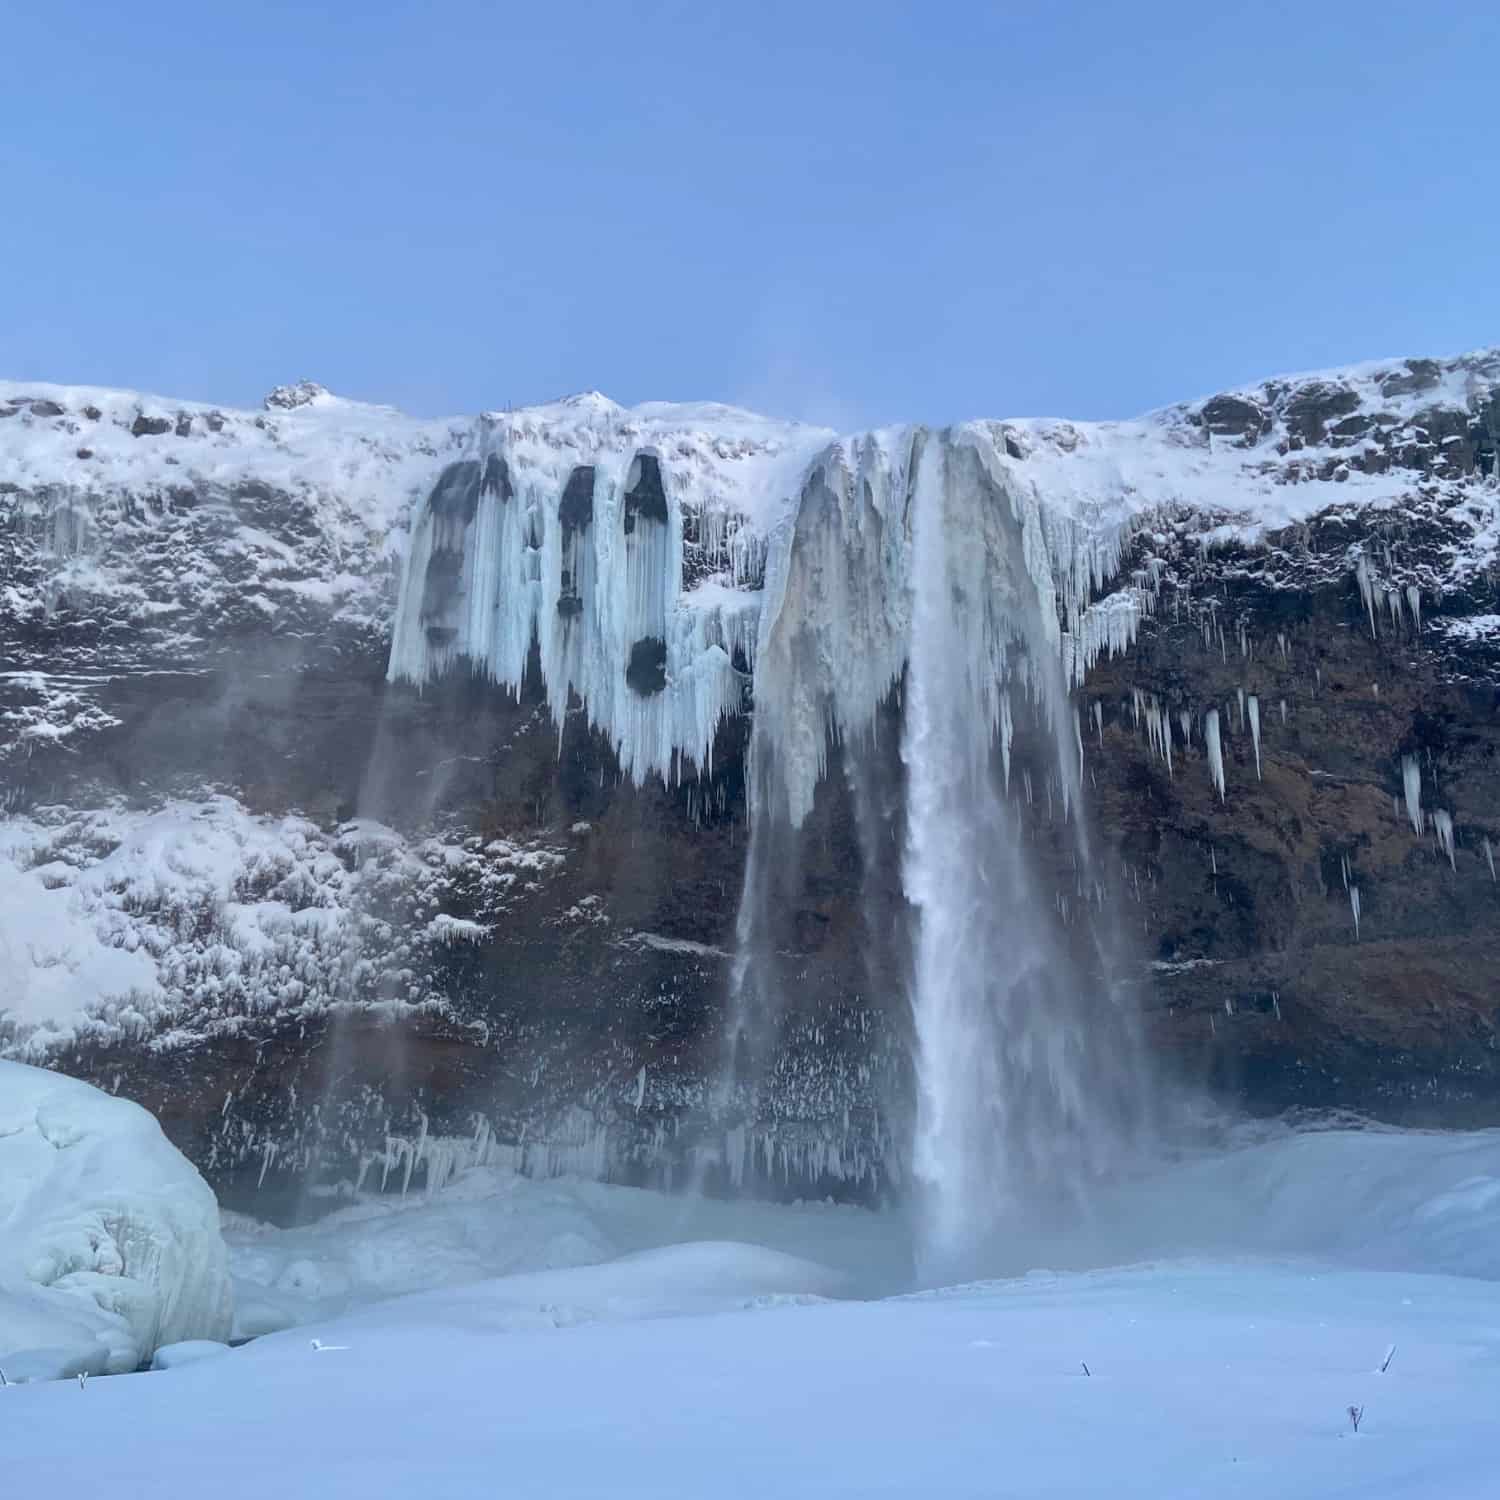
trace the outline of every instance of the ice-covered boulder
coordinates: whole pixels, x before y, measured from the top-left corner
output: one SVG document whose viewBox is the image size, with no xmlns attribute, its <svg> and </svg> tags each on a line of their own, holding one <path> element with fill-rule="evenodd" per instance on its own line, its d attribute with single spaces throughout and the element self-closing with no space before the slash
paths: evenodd
<svg viewBox="0 0 1500 1500">
<path fill-rule="evenodd" d="M 13 1380 L 133 1370 L 163 1345 L 194 1339 L 224 1340 L 230 1333 L 232 1305 L 228 1267 L 215 1196 L 194 1167 L 170 1144 L 149 1112 L 80 1081 L 17 1063 L 0 1061 L 0 1368 Z"/>
</svg>

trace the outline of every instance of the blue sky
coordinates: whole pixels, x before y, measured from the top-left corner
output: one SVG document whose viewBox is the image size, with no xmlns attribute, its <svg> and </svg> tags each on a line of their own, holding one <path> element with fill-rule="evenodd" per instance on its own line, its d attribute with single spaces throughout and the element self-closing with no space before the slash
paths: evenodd
<svg viewBox="0 0 1500 1500">
<path fill-rule="evenodd" d="M 1448 353 L 1500 340 L 1500 5 L 1474 3 L 991 3 L 484 4 L 116 4 L 11 5 L 0 25 L 0 375 L 111 384 L 250 405 L 273 383 L 309 375 L 343 393 L 433 415 L 536 400 L 594 386 L 621 400 L 719 398 L 840 425 L 1011 414 L 1123 415 L 1267 374 L 1397 353 Z"/>
</svg>

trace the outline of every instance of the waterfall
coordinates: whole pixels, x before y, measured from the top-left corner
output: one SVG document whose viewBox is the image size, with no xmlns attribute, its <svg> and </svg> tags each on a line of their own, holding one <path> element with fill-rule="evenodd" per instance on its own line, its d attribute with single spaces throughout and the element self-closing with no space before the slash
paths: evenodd
<svg viewBox="0 0 1500 1500">
<path fill-rule="evenodd" d="M 1078 766 L 1056 637 L 1055 602 L 1049 580 L 1025 549 L 1022 516 L 965 451 L 934 444 L 925 452 L 917 474 L 913 523 L 911 628 L 902 752 L 908 778 L 903 881 L 917 924 L 911 989 L 918 1084 L 913 1169 L 923 1196 L 919 1253 L 923 1276 L 948 1279 L 993 1268 L 1000 1237 L 1081 1190 L 1124 1144 L 1140 1113 L 1130 1027 L 1087 927 L 1060 924 L 1058 893 L 1037 838 L 1005 791 L 1000 729 L 1011 718 L 1006 682 L 1018 670 L 1029 684 L 1037 756 L 1061 794 L 1067 831 L 1062 843 L 1080 870 L 1089 866 L 1078 810 Z"/>
<path fill-rule="evenodd" d="M 724 1033 L 722 1084 L 705 1101 L 704 1132 L 740 1160 L 763 1068 L 776 1065 L 794 1003 L 803 1020 L 818 1004 L 788 922 L 801 904 L 805 825 L 827 840 L 831 804 L 820 791 L 837 745 L 863 852 L 870 989 L 897 1006 L 909 996 L 917 1096 L 909 1152 L 917 1177 L 930 1275 L 992 1267 L 996 1241 L 1060 1204 L 1079 1204 L 1145 1113 L 1133 1031 L 1118 985 L 1105 873 L 1090 857 L 1081 805 L 1086 749 L 1071 693 L 1097 658 L 1129 648 L 1151 596 L 1140 584 L 1102 592 L 1119 571 L 1129 525 L 1110 488 L 1070 485 L 1024 458 L 1032 437 L 989 422 L 948 429 L 896 428 L 838 439 L 731 414 L 736 441 L 656 415 L 632 417 L 590 406 L 558 427 L 519 415 L 484 420 L 465 459 L 446 467 L 415 523 L 388 676 L 421 684 L 459 663 L 518 693 L 533 649 L 555 724 L 575 697 L 634 783 L 709 769 L 718 725 L 754 700 L 746 783 L 751 825 Z M 882 715 L 900 737 L 901 759 L 877 754 Z M 687 524 L 694 528 L 695 572 L 685 571 Z"/>
</svg>

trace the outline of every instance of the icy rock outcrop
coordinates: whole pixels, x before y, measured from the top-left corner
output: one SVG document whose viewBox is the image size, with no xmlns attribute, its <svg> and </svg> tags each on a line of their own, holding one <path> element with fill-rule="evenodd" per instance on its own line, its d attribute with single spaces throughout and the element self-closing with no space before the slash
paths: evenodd
<svg viewBox="0 0 1500 1500">
<path fill-rule="evenodd" d="M 132 1371 L 164 1344 L 229 1337 L 232 1313 L 228 1263 L 215 1196 L 193 1166 L 167 1141 L 154 1117 L 134 1103 L 112 1097 L 79 1080 L 0 1060 L 0 1366 L 11 1380 Z"/>
</svg>

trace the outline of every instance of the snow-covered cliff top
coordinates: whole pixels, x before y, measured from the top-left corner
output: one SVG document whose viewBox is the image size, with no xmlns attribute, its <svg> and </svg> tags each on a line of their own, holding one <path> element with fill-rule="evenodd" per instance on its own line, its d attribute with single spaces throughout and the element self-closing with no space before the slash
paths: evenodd
<svg viewBox="0 0 1500 1500">
<path fill-rule="evenodd" d="M 571 466 L 654 449 L 662 455 L 664 476 L 688 502 L 736 510 L 753 525 L 773 525 L 796 494 L 806 466 L 836 439 L 834 432 L 714 403 L 647 403 L 626 409 L 597 392 L 471 418 L 413 419 L 389 407 L 345 400 L 310 382 L 276 389 L 256 412 L 140 393 L 88 387 L 0 381 L 0 485 L 26 491 L 60 487 L 93 494 L 253 482 L 326 498 L 340 519 L 394 537 L 444 461 L 471 447 L 479 430 L 502 434 L 523 465 L 565 478 Z M 1500 405 L 1500 348 L 1442 360 L 1394 359 L 1276 378 L 1124 421 L 1080 422 L 1049 418 L 1006 419 L 965 424 L 988 436 L 1053 507 L 1082 518 L 1105 521 L 1166 504 L 1224 512 L 1248 530 L 1275 530 L 1335 504 L 1392 504 L 1410 489 L 1409 471 L 1423 449 L 1464 448 L 1453 421 L 1423 421 L 1436 413 L 1461 414 L 1494 433 Z M 1371 462 L 1395 443 L 1404 462 Z"/>
</svg>

